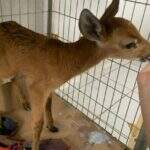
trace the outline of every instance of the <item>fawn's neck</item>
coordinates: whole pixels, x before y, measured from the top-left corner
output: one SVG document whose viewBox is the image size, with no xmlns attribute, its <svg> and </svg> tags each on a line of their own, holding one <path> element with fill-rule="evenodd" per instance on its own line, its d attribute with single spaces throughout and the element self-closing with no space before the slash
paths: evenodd
<svg viewBox="0 0 150 150">
<path fill-rule="evenodd" d="M 55 41 L 56 43 L 54 44 L 57 49 L 57 53 L 58 65 L 57 67 L 60 75 L 64 77 L 64 79 L 69 79 L 74 76 L 81 73 L 86 70 L 100 62 L 100 60 L 104 59 L 106 57 L 106 53 L 99 49 L 95 42 L 92 42 L 86 39 L 82 38 L 78 41 L 73 43 L 64 43 L 59 41 Z"/>
</svg>

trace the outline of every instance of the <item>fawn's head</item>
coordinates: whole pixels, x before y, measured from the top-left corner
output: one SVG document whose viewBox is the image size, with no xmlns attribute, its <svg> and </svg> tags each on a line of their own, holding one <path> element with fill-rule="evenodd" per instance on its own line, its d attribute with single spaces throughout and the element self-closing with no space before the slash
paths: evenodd
<svg viewBox="0 0 150 150">
<path fill-rule="evenodd" d="M 85 9 L 82 11 L 80 16 L 79 23 L 79 28 L 84 37 L 91 41 L 95 41 L 101 49 L 105 50 L 108 55 L 108 57 L 122 58 L 129 59 L 140 58 L 145 59 L 149 57 L 150 57 L 150 43 L 143 38 L 135 27 L 131 22 L 127 20 L 122 18 L 116 17 L 114 16 L 117 14 L 119 7 L 119 0 L 113 0 L 111 4 L 106 10 L 103 16 L 99 19 L 92 14 L 89 10 Z"/>
</svg>

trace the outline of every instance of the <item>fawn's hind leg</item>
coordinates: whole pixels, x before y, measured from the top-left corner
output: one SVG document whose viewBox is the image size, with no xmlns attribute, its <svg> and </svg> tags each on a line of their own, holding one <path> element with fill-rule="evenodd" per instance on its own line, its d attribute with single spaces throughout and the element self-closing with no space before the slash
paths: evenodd
<svg viewBox="0 0 150 150">
<path fill-rule="evenodd" d="M 52 94 L 51 92 L 49 96 L 46 100 L 45 105 L 45 122 L 48 129 L 52 132 L 58 132 L 58 127 L 57 129 L 54 125 L 54 122 L 52 114 Z"/>
<path fill-rule="evenodd" d="M 20 75 L 16 76 L 12 81 L 13 90 L 14 90 L 17 95 L 17 97 L 21 102 L 25 110 L 29 111 L 30 109 L 31 111 L 31 107 L 30 104 L 28 100 L 29 100 L 29 97 L 26 85 L 25 77 Z"/>
</svg>

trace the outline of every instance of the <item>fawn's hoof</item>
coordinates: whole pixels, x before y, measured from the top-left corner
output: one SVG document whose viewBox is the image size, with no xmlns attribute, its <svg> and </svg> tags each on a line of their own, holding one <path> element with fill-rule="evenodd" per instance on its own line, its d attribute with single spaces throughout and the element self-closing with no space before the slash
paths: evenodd
<svg viewBox="0 0 150 150">
<path fill-rule="evenodd" d="M 49 130 L 54 133 L 59 131 L 59 129 L 57 127 L 53 126 L 52 127 L 48 127 Z"/>
<path fill-rule="evenodd" d="M 27 111 L 31 111 L 31 107 L 30 103 L 26 102 L 27 103 L 23 103 L 23 108 Z"/>
</svg>

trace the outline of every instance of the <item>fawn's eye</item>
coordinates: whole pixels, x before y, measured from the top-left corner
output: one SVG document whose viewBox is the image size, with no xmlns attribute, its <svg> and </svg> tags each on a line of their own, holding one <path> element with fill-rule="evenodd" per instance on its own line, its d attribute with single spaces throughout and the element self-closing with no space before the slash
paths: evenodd
<svg viewBox="0 0 150 150">
<path fill-rule="evenodd" d="M 126 49 L 130 49 L 138 47 L 137 46 L 135 42 L 132 42 L 128 43 L 126 46 L 125 44 Z"/>
<path fill-rule="evenodd" d="M 138 44 L 138 40 L 133 38 L 126 38 L 120 41 L 122 42 L 120 43 L 123 49 L 127 49 L 130 50 L 128 49 L 133 49 L 137 48 Z"/>
</svg>

